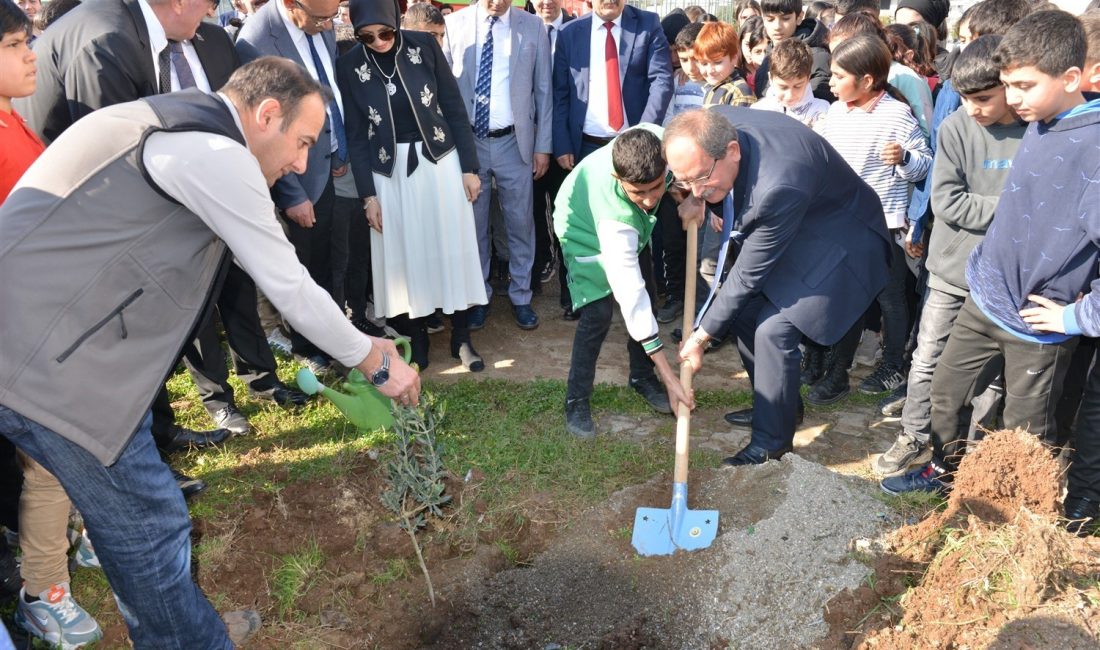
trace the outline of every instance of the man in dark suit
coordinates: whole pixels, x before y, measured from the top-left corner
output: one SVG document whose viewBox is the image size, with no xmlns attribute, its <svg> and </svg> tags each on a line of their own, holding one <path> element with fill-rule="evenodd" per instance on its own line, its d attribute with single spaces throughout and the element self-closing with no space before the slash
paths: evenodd
<svg viewBox="0 0 1100 650">
<path fill-rule="evenodd" d="M 211 10 L 210 2 L 201 0 L 184 0 L 181 12 L 170 9 L 170 0 L 148 0 L 144 4 L 136 0 L 88 0 L 72 11 L 74 16 L 41 35 L 34 46 L 38 57 L 36 93 L 15 105 L 27 122 L 48 144 L 78 119 L 99 108 L 161 93 L 158 75 L 158 60 L 171 41 L 182 44 L 187 60 L 201 63 L 202 73 L 194 75 L 197 85 L 205 91 L 223 84 L 238 64 L 225 40 L 213 37 L 213 32 L 205 32 L 201 41 L 196 35 L 202 20 Z M 159 24 L 159 35 L 164 44 L 155 57 L 151 52 L 150 19 Z"/>
<path fill-rule="evenodd" d="M 878 198 L 823 138 L 785 115 L 741 108 L 717 107 L 707 110 L 690 110 L 673 118 L 663 134 L 666 158 L 679 186 L 721 214 L 726 252 L 736 241 L 737 259 L 702 308 L 693 331 L 680 352 L 698 371 L 709 338 L 723 337 L 732 329 L 753 388 L 752 436 L 748 445 L 723 463 L 729 465 L 759 464 L 791 452 L 799 405 L 799 343 L 803 335 L 826 346 L 843 337 L 885 284 L 891 244 Z"/>
<path fill-rule="evenodd" d="M 334 77 L 336 50 L 333 21 L 338 12 L 339 0 L 272 0 L 266 4 L 245 23 L 238 34 L 236 45 L 242 64 L 267 55 L 283 57 L 303 66 L 313 78 L 332 90 L 334 98 L 326 108 L 327 121 L 316 142 L 309 150 L 305 173 L 283 176 L 272 188 L 272 197 L 288 228 L 288 237 L 294 245 L 300 260 L 318 284 L 331 292 L 333 288 L 332 255 L 332 225 L 335 200 L 334 177 L 347 173 L 347 153 L 341 99 Z M 316 374 L 326 374 L 331 368 L 329 357 L 298 333 L 291 331 L 293 354 Z"/>
<path fill-rule="evenodd" d="M 591 13 L 573 21 L 563 27 L 555 45 L 553 72 L 553 150 L 559 164 L 567 172 L 586 155 L 608 142 L 625 128 L 643 122 L 661 124 L 673 93 L 673 84 L 669 47 L 657 14 L 625 5 L 625 0 L 593 0 Z M 606 73 L 617 62 L 618 76 Z"/>
</svg>

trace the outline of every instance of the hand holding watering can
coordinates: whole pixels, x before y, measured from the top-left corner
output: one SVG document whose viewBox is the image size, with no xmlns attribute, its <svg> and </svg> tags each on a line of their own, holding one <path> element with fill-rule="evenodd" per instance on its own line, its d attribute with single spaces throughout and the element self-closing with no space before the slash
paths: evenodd
<svg viewBox="0 0 1100 650">
<path fill-rule="evenodd" d="M 407 364 L 412 355 L 409 340 L 402 338 L 392 341 L 384 339 L 373 338 L 374 347 L 372 355 L 377 351 L 379 359 L 385 357 L 385 362 L 376 363 L 370 378 L 360 369 L 367 361 L 358 368 L 352 369 L 342 387 L 345 393 L 324 386 L 311 371 L 305 368 L 299 370 L 296 377 L 299 388 L 308 394 L 321 394 L 331 401 L 358 429 L 367 430 L 389 427 L 393 422 L 391 411 L 391 397 L 396 398 L 403 405 L 414 405 L 418 402 L 420 385 L 419 378 Z M 401 357 L 397 357 L 397 347 L 402 349 Z"/>
</svg>

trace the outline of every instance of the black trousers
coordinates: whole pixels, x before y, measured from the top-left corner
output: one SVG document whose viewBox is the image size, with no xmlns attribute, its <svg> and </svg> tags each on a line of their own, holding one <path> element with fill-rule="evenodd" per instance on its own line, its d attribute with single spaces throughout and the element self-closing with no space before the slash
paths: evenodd
<svg viewBox="0 0 1100 650">
<path fill-rule="evenodd" d="M 276 360 L 268 344 L 256 310 L 257 290 L 251 277 L 235 264 L 231 264 L 216 304 L 218 314 L 224 328 L 236 374 L 254 391 L 265 391 L 277 386 Z M 228 382 L 228 371 L 215 318 L 211 315 L 199 329 L 196 339 L 184 349 L 184 360 L 206 409 L 211 413 L 230 405 L 235 405 L 233 390 Z"/>
<path fill-rule="evenodd" d="M 563 262 L 560 251 L 560 247 L 553 229 L 553 219 L 554 203 L 559 189 L 567 174 L 558 164 L 552 156 L 547 173 L 533 183 L 533 218 L 535 226 L 535 254 L 531 285 L 532 290 L 536 290 L 536 286 L 540 281 L 539 276 L 542 269 L 551 261 L 556 261 L 560 277 L 563 270 Z"/>
<path fill-rule="evenodd" d="M 685 287 L 685 274 L 687 234 L 679 217 L 678 206 L 673 198 L 666 193 L 659 204 L 657 210 L 658 228 L 661 234 L 661 252 L 660 259 L 654 261 L 663 268 L 664 292 L 669 299 L 683 300 Z"/>
<path fill-rule="evenodd" d="M 1074 447 L 1068 475 L 1068 495 L 1078 498 L 1084 497 L 1100 503 L 1100 363 L 1094 362 L 1080 403 L 1073 443 Z"/>
<path fill-rule="evenodd" d="M 287 218 L 287 237 L 294 246 L 298 259 L 307 269 L 312 279 L 331 294 L 333 293 L 332 250 L 333 213 L 335 205 L 335 190 L 331 176 L 320 197 L 314 204 L 315 223 L 312 228 L 303 228 Z M 293 354 L 303 356 L 327 356 L 311 342 L 292 329 L 290 336 Z"/>
<path fill-rule="evenodd" d="M 588 400 L 592 395 L 598 358 L 612 321 L 615 302 L 611 295 L 583 306 L 579 311 L 579 318 L 573 343 L 566 397 L 567 402 L 581 399 Z M 628 336 L 626 344 L 629 360 L 629 378 L 634 381 L 655 377 L 654 363 L 639 342 Z M 655 295 L 650 252 L 648 246 L 640 256 L 639 261 L 651 303 Z"/>
<path fill-rule="evenodd" d="M 370 227 L 357 200 L 356 212 L 350 215 L 348 221 L 348 257 L 344 283 L 346 304 L 351 314 L 351 319 L 363 319 L 367 317 L 367 303 L 371 294 L 371 276 Z M 341 210 L 340 205 L 343 201 L 337 196 L 337 212 Z"/>
<path fill-rule="evenodd" d="M 941 470 L 954 471 L 963 451 L 970 419 L 966 407 L 984 388 L 980 380 L 990 361 L 999 355 L 1004 358 L 1005 398 L 1003 424 L 1005 428 L 1025 428 L 1046 443 L 1054 444 L 1057 430 L 1054 414 L 1062 389 L 1062 384 L 1077 344 L 1076 337 L 1057 344 L 1040 344 L 1022 340 L 996 325 L 968 298 L 959 313 L 933 375 L 931 389 L 931 414 L 933 461 Z"/>
</svg>

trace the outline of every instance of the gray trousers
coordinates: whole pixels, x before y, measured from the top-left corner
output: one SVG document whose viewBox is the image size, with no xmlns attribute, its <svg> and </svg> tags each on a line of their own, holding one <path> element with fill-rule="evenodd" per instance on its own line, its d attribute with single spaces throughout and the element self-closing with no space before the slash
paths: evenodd
<svg viewBox="0 0 1100 650">
<path fill-rule="evenodd" d="M 904 431 L 922 442 L 927 443 L 931 434 L 931 388 L 933 374 L 965 298 L 927 287 L 920 318 L 916 348 L 913 352 L 908 379 L 906 398 L 901 420 Z M 989 363 L 977 381 L 977 390 L 979 394 L 970 405 L 971 412 L 970 419 L 972 428 L 976 425 L 987 427 L 992 425 L 1003 397 L 1003 382 L 1000 377 L 1003 366 L 1001 359 L 997 358 Z"/>
<path fill-rule="evenodd" d="M 491 252 L 490 219 L 491 181 L 495 179 L 504 219 L 508 249 L 510 280 L 508 295 L 513 305 L 530 305 L 532 294 L 530 284 L 535 252 L 535 228 L 531 218 L 533 195 L 532 166 L 522 160 L 514 133 L 500 138 L 476 138 L 477 153 L 480 164 L 479 175 L 483 189 L 473 205 L 481 264 L 487 297 L 492 298 L 492 289 L 488 281 Z"/>
</svg>

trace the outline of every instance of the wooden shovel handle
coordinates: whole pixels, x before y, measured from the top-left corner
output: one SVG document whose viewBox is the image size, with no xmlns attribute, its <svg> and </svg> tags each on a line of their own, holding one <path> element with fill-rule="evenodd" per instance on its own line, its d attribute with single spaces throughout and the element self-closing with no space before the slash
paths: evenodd
<svg viewBox="0 0 1100 650">
<path fill-rule="evenodd" d="M 692 333 L 695 316 L 695 300 L 698 269 L 698 222 L 693 222 L 687 229 L 685 288 L 682 335 L 684 341 Z M 681 402 L 678 412 L 676 434 L 676 450 L 674 472 L 674 483 L 686 483 L 688 474 L 690 427 L 690 409 Z M 683 362 L 680 368 L 680 381 L 685 393 L 691 394 L 693 380 L 693 370 L 689 363 Z M 700 200 L 702 216 L 705 220 L 705 203 Z"/>
</svg>

